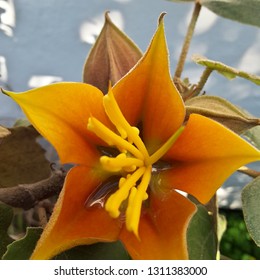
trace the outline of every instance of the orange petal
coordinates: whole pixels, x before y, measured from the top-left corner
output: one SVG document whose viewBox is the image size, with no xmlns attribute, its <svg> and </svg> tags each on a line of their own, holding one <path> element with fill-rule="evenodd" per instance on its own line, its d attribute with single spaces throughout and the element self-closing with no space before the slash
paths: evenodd
<svg viewBox="0 0 260 280">
<path fill-rule="evenodd" d="M 188 259 L 186 236 L 187 227 L 192 216 L 196 212 L 196 207 L 187 199 L 178 193 L 172 190 L 166 194 L 158 193 L 150 196 L 149 209 L 142 215 L 139 226 L 139 231 L 140 241 L 133 235 L 135 234 L 129 232 L 125 229 L 120 233 L 120 238 L 126 247 L 127 250 L 133 259 L 162 259 L 160 260 L 169 259 Z"/>
<path fill-rule="evenodd" d="M 158 28 L 153 38 L 151 43 L 143 57 L 132 71 L 131 71 L 114 86 L 113 90 L 116 99 L 124 115 L 130 124 L 136 125 L 143 120 L 143 134 L 144 140 L 150 152 L 153 152 L 173 134 L 181 125 L 183 121 L 185 113 L 183 102 L 180 95 L 174 85 L 171 78 L 169 70 L 168 51 L 165 38 L 164 27 L 163 21 L 161 17 Z"/>
<path fill-rule="evenodd" d="M 191 115 L 186 127 L 181 135 L 175 143 L 173 147 L 166 156 L 165 159 L 173 162 L 173 168 L 161 174 L 162 179 L 166 180 L 174 188 L 179 189 L 195 196 L 201 203 L 207 203 L 216 191 L 233 172 L 243 165 L 255 161 L 260 160 L 260 152 L 255 148 L 236 134 L 219 123 L 200 115 L 194 114 Z"/>
<path fill-rule="evenodd" d="M 97 177 L 95 173 L 86 167 L 82 166 L 77 166 L 70 170 L 66 178 L 65 184 L 54 209 L 54 211 L 41 237 L 31 258 L 34 259 L 48 259 L 68 249 L 78 245 L 86 245 L 94 243 L 98 241 L 116 241 L 120 228 L 119 220 L 112 219 L 106 211 L 102 207 L 96 206 L 88 208 L 84 205 L 89 196 L 101 182 L 100 177 Z"/>
<path fill-rule="evenodd" d="M 34 127 L 49 141 L 51 142 L 56 149 L 63 163 L 69 163 L 86 164 L 90 166 L 94 159 L 96 161 L 98 155 L 91 142 L 95 141 L 99 141 L 94 134 L 87 130 L 88 117 L 94 116 L 106 124 L 107 122 L 102 103 L 103 94 L 96 87 L 81 83 L 58 83 L 31 90 L 17 94 L 6 91 L 4 92 L 16 101 L 21 107 Z"/>
</svg>

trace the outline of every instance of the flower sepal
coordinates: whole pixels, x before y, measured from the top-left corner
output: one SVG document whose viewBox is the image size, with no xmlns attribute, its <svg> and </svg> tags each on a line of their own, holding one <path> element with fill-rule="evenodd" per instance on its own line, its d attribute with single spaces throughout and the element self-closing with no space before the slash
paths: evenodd
<svg viewBox="0 0 260 280">
<path fill-rule="evenodd" d="M 220 97 L 203 95 L 204 96 L 200 96 L 188 99 L 185 103 L 186 111 L 186 119 L 188 119 L 191 114 L 194 113 L 202 115 L 212 119 L 222 124 L 238 134 L 242 134 L 247 130 L 260 124 L 260 119 L 255 117 L 254 117 L 245 111 L 231 103 L 225 99 Z"/>
<path fill-rule="evenodd" d="M 105 14 L 105 22 L 103 28 L 91 50 L 84 65 L 83 74 L 83 82 L 96 86 L 105 94 L 108 92 L 109 84 L 113 85 L 127 73 L 137 62 L 142 57 L 142 53 L 132 40 L 117 27 L 111 20 L 107 11 Z"/>
</svg>

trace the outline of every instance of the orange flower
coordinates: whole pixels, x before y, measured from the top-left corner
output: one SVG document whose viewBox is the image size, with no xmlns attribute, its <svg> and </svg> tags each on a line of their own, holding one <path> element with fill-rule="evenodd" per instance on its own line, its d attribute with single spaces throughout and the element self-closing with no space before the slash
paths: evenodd
<svg viewBox="0 0 260 280">
<path fill-rule="evenodd" d="M 54 145 L 58 152 L 62 163 L 74 163 L 75 165 L 69 172 L 53 213 L 41 237 L 31 259 L 48 259 L 65 250 L 78 245 L 91 244 L 100 241 L 107 242 L 121 240 L 133 259 L 188 259 L 186 233 L 190 219 L 196 210 L 195 205 L 174 189 L 178 189 L 194 195 L 201 203 L 206 203 L 231 173 L 242 165 L 260 159 L 260 152 L 234 133 L 215 121 L 194 113 L 184 125 L 185 109 L 181 98 L 172 82 L 169 71 L 168 56 L 162 19 L 147 51 L 137 65 L 104 96 L 101 91 L 91 85 L 80 83 L 59 83 L 17 94 L 5 92 L 21 106 L 28 118 L 40 133 Z"/>
</svg>

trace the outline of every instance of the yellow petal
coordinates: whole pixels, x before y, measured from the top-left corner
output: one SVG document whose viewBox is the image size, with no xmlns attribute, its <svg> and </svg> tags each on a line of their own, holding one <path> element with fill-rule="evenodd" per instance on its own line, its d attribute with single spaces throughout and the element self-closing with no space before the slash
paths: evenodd
<svg viewBox="0 0 260 280">
<path fill-rule="evenodd" d="M 3 91 L 12 98 L 19 104 L 30 121 L 33 125 L 45 138 L 51 142 L 56 149 L 63 163 L 71 163 L 84 164 L 90 166 L 94 161 L 98 160 L 98 154 L 92 143 L 100 141 L 96 136 L 87 129 L 88 118 L 93 115 L 107 125 L 108 121 L 103 108 L 102 101 L 103 95 L 101 91 L 94 87 L 83 83 L 58 83 L 42 87 L 17 94 L 11 92 Z"/>
<path fill-rule="evenodd" d="M 151 194 L 149 204 L 149 208 L 143 210 L 143 213 L 140 220 L 139 229 L 139 234 L 140 240 L 138 240 L 134 234 L 125 229 L 121 231 L 120 238 L 133 259 L 155 259 L 159 260 L 172 259 L 188 259 L 187 245 L 186 240 L 186 233 L 189 222 L 192 216 L 196 212 L 196 207 L 187 199 L 173 190 L 167 193 Z"/>
<path fill-rule="evenodd" d="M 133 69 L 113 87 L 113 92 L 121 110 L 129 123 L 136 126 L 142 121 L 143 129 L 143 134 L 144 140 L 150 153 L 154 152 L 157 149 L 180 127 L 184 119 L 185 111 L 182 99 L 172 81 L 169 70 L 168 51 L 165 38 L 163 19 L 161 19 L 157 30 L 146 52 L 134 69 Z"/>
<path fill-rule="evenodd" d="M 182 190 L 195 196 L 201 202 L 206 204 L 216 191 L 232 173 L 236 171 L 241 166 L 254 161 L 260 160 L 260 151 L 251 145 L 236 134 L 222 125 L 206 117 L 192 113 L 185 129 L 172 148 L 165 157 L 165 160 L 171 161 L 173 165 L 172 169 L 160 174 L 161 178 L 165 180 L 174 188 Z"/>
<path fill-rule="evenodd" d="M 78 166 L 70 170 L 66 178 L 65 184 L 54 209 L 54 211 L 35 249 L 31 258 L 34 259 L 49 259 L 62 252 L 78 245 L 86 245 L 101 241 L 116 241 L 120 228 L 120 221 L 111 218 L 104 208 L 97 204 L 97 205 L 90 208 L 86 206 L 86 200 L 101 182 L 100 175 L 99 177 L 92 171 L 86 167 Z"/>
</svg>

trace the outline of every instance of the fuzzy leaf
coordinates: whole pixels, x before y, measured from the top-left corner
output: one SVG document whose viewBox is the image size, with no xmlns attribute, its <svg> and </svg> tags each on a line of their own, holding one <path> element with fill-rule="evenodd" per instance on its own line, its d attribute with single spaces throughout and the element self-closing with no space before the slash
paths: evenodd
<svg viewBox="0 0 260 280">
<path fill-rule="evenodd" d="M 233 68 L 222 63 L 217 61 L 210 60 L 205 57 L 198 55 L 193 55 L 192 60 L 196 63 L 217 71 L 222 75 L 229 79 L 233 79 L 236 77 L 240 77 L 248 80 L 258 85 L 260 85 L 260 76 L 258 76 Z"/>
<path fill-rule="evenodd" d="M 58 260 L 111 260 L 126 260 L 130 259 L 130 258 L 127 252 L 120 241 L 116 241 L 118 242 L 101 243 L 97 243 L 92 245 L 84 246 L 79 246 L 72 249 L 66 251 L 60 254 L 53 259 Z"/>
<path fill-rule="evenodd" d="M 8 244 L 7 250 L 3 257 L 3 260 L 28 260 L 30 257 L 42 232 L 42 228 L 27 228 L 26 234 L 22 239 L 15 241 L 9 245 Z"/>
<path fill-rule="evenodd" d="M 237 21 L 241 23 L 253 25 L 260 26 L 259 14 L 260 14 L 260 0 L 199 0 L 198 2 L 203 6 L 207 8 L 218 15 L 222 17 Z M 166 0 L 173 2 L 197 2 L 194 0 Z"/>
<path fill-rule="evenodd" d="M 258 177 L 255 179 L 246 186 L 242 191 L 242 207 L 245 221 L 248 231 L 250 235 L 257 245 L 258 246 L 260 247 L 260 202 L 259 204 L 260 198 L 260 177 Z"/>
<path fill-rule="evenodd" d="M 243 23 L 258 26 L 260 27 L 260 21 L 259 17 L 260 11 L 260 1 L 258 0 L 200 0 L 201 5 L 206 7 L 213 12 L 223 17 Z"/>
<path fill-rule="evenodd" d="M 260 127 L 258 126 L 256 127 L 254 127 L 244 133 L 244 137 L 245 136 L 259 149 L 260 149 Z"/>
<path fill-rule="evenodd" d="M 108 92 L 109 82 L 112 86 L 125 75 L 137 62 L 141 58 L 142 54 L 136 45 L 120 30 L 113 24 L 106 12 L 105 17 L 105 23 L 102 30 L 93 47 L 85 63 L 83 73 L 83 81 L 97 87 L 105 94 Z"/>
<path fill-rule="evenodd" d="M 189 259 L 194 260 L 212 260 L 216 259 L 217 249 L 217 237 L 214 231 L 214 225 L 213 227 L 212 217 L 208 213 L 205 207 L 201 205 L 197 205 L 197 211 L 190 222 L 187 232 L 187 239 L 189 255 Z"/>
<path fill-rule="evenodd" d="M 208 117 L 217 121 L 224 125 L 235 132 L 240 134 L 249 129 L 260 124 L 260 119 L 253 117 L 249 114 L 243 111 L 231 103 L 224 99 L 216 96 L 211 96 L 203 95 L 205 96 L 200 96 L 192 98 L 186 101 L 185 106 L 186 104 L 186 118 L 188 118 L 190 114 L 195 113 Z"/>
<path fill-rule="evenodd" d="M 220 243 L 224 233 L 225 233 L 227 226 L 227 221 L 225 216 L 223 215 L 218 214 L 217 217 L 217 230 L 218 246 L 217 259 L 221 259 L 222 255 L 221 257 L 220 250 Z"/>
<path fill-rule="evenodd" d="M 6 251 L 7 247 L 7 246 L 12 240 L 8 234 L 7 235 L 7 231 L 12 221 L 13 215 L 13 209 L 9 206 L 6 205 L 2 203 L 0 203 L 0 259 Z"/>
<path fill-rule="evenodd" d="M 50 175 L 50 164 L 45 157 L 45 151 L 36 141 L 38 134 L 33 127 L 16 127 L 9 129 L 11 134 L 2 139 L 0 147 L 0 187 L 8 187 L 15 186 L 19 184 L 23 184 L 36 182 L 46 178 Z"/>
</svg>

